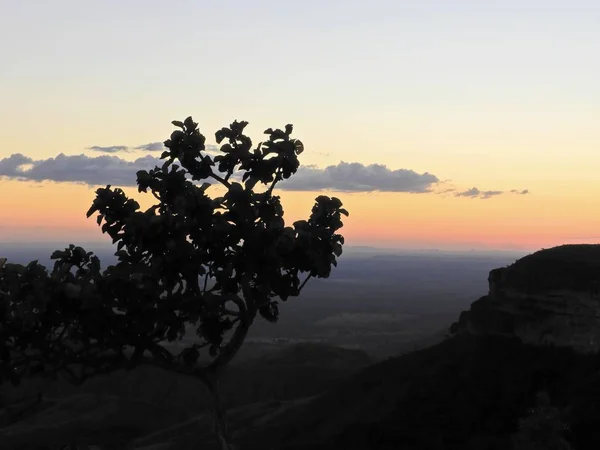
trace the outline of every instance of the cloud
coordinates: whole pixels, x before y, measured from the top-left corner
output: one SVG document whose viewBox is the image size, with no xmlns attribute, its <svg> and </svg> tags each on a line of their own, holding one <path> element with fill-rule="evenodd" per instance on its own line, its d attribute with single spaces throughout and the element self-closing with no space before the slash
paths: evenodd
<svg viewBox="0 0 600 450">
<path fill-rule="evenodd" d="M 381 164 L 364 165 L 359 163 L 340 162 L 336 165 L 331 165 L 322 169 L 315 166 L 301 166 L 295 175 L 289 179 L 281 182 L 280 187 L 285 190 L 306 191 L 330 190 L 348 192 L 371 192 L 375 191 L 388 192 L 399 192 L 422 193 L 431 192 L 433 185 L 439 181 L 436 176 L 427 172 L 420 174 L 412 170 L 404 169 L 392 170 Z"/>
<path fill-rule="evenodd" d="M 136 150 L 155 151 L 161 151 L 165 149 L 163 142 L 154 142 L 146 144 L 135 147 Z"/>
<path fill-rule="evenodd" d="M 465 191 L 459 191 L 451 187 L 440 191 L 433 190 L 445 184 L 434 175 L 427 172 L 420 173 L 407 169 L 392 169 L 380 164 L 364 165 L 360 163 L 341 162 L 324 168 L 311 165 L 301 166 L 295 175 L 277 185 L 283 190 L 294 191 L 320 191 L 325 190 L 345 192 L 392 192 L 449 194 L 458 197 L 487 199 L 504 193 L 504 191 L 489 190 L 482 191 L 474 187 Z M 39 182 L 46 181 L 82 183 L 93 186 L 101 186 L 109 184 L 117 186 L 136 186 L 136 171 L 141 170 L 149 170 L 161 165 L 165 161 L 149 154 L 132 161 L 127 161 L 116 155 L 102 155 L 96 156 L 60 154 L 54 158 L 36 160 L 19 153 L 0 159 L 0 176 L 9 178 Z M 526 194 L 528 190 L 511 190 L 515 193 Z"/>
<path fill-rule="evenodd" d="M 91 146 L 86 149 L 98 152 L 110 153 L 129 152 L 130 150 L 128 146 L 120 145 L 117 145 L 113 146 Z"/>
<path fill-rule="evenodd" d="M 488 199 L 505 193 L 505 191 L 495 190 L 490 190 L 482 191 L 474 186 L 473 188 L 463 191 L 454 193 L 454 196 L 459 197 L 466 197 L 473 198 Z M 513 189 L 509 192 L 521 195 L 527 194 L 530 192 L 526 189 L 521 191 Z"/>
<path fill-rule="evenodd" d="M 135 184 L 135 171 L 143 169 L 150 169 L 163 163 L 160 159 L 149 155 L 139 158 L 132 162 L 124 160 L 116 156 L 106 155 L 95 157 L 83 155 L 65 155 L 61 153 L 55 158 L 35 161 L 21 154 L 14 154 L 7 158 L 0 159 L 0 175 L 15 178 L 39 181 L 48 180 L 60 182 L 78 182 L 94 185 L 114 184 L 123 186 Z M 366 166 L 359 163 L 350 163 L 342 162 L 337 165 L 332 165 L 322 169 L 312 166 L 301 166 L 291 179 L 283 181 L 280 185 L 281 189 L 301 191 L 316 190 L 329 190 L 349 192 L 370 192 L 374 191 L 423 193 L 431 191 L 432 185 L 439 181 L 437 177 L 428 173 L 421 174 L 407 169 L 392 170 L 383 165 L 375 164 Z"/>
<path fill-rule="evenodd" d="M 454 195 L 458 197 L 474 197 L 472 198 L 478 197 L 481 195 L 481 191 L 475 187 L 472 188 L 465 191 L 457 192 Z"/>
<path fill-rule="evenodd" d="M 500 195 L 504 193 L 503 191 L 491 190 L 486 190 L 488 191 L 483 191 L 480 198 L 483 199 L 488 199 L 494 196 Z"/>
<path fill-rule="evenodd" d="M 17 153 L 10 156 L 6 158 L 0 159 L 0 176 L 12 176 L 21 166 L 30 164 L 34 161 L 32 159 L 21 154 Z"/>
<path fill-rule="evenodd" d="M 69 182 L 84 183 L 90 185 L 101 185 L 112 184 L 120 186 L 135 185 L 136 179 L 136 171 L 144 169 L 148 170 L 161 163 L 159 159 L 149 155 L 139 158 L 134 161 L 127 161 L 116 156 L 106 155 L 91 157 L 84 155 L 66 155 L 61 153 L 57 157 L 40 160 L 35 160 L 21 154 L 15 154 L 0 160 L 0 176 L 24 180 L 41 181 Z"/>
<path fill-rule="evenodd" d="M 475 198 L 488 199 L 494 196 L 500 195 L 504 193 L 503 191 L 494 191 L 492 190 L 482 191 L 475 187 L 464 191 L 454 193 L 454 195 L 458 197 L 466 197 Z"/>
<path fill-rule="evenodd" d="M 152 142 L 147 144 L 141 145 L 134 147 L 135 151 L 136 150 L 155 152 L 166 150 L 164 146 L 163 142 Z M 220 148 L 218 145 L 210 144 L 206 144 L 205 148 L 205 152 L 211 154 L 215 154 L 220 153 Z"/>
</svg>

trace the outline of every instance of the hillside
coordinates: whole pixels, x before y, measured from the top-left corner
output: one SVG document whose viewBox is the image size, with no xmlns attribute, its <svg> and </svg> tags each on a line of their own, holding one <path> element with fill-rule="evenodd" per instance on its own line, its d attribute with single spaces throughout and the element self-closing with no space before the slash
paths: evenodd
<svg viewBox="0 0 600 450">
<path fill-rule="evenodd" d="M 571 428 L 566 437 L 575 449 L 582 450 L 599 448 L 600 439 L 600 359 L 596 356 L 579 355 L 570 349 L 542 348 L 523 344 L 516 339 L 493 337 L 455 337 L 435 346 L 371 366 L 304 406 L 279 417 L 268 426 L 248 431 L 241 439 L 246 442 L 269 438 L 270 448 L 293 449 L 431 449 L 458 450 L 511 449 L 512 436 L 517 432 L 518 420 L 526 416 L 529 408 L 534 406 L 538 392 L 546 391 L 552 404 L 564 413 L 564 420 Z"/>
<path fill-rule="evenodd" d="M 229 410 L 230 427 L 241 450 L 365 450 L 369 449 L 438 450 L 592 450 L 600 447 L 600 302 L 589 286 L 595 282 L 595 270 L 600 267 L 600 246 L 564 246 L 530 254 L 507 267 L 490 271 L 488 294 L 475 301 L 452 327 L 453 334 L 441 342 L 432 337 L 430 347 L 374 363 L 364 351 L 312 343 L 295 344 L 277 351 L 246 358 L 232 367 L 223 380 L 223 400 Z M 6 448 L 18 448 L 17 443 L 43 442 L 63 436 L 86 442 L 110 437 L 134 441 L 138 450 L 214 449 L 211 421 L 202 387 L 194 380 L 170 376 L 158 370 L 145 369 L 98 378 L 78 389 L 58 383 L 44 389 L 46 399 L 36 413 L 0 430 L 0 440 Z M 0 392 L 4 400 L 17 400 L 24 390 Z M 328 318 L 328 326 L 347 320 L 347 314 Z M 33 379 L 25 389 L 35 392 Z M 537 441 L 538 448 L 527 443 L 528 439 Z"/>
<path fill-rule="evenodd" d="M 488 294 L 473 302 L 468 310 L 461 313 L 458 321 L 452 325 L 451 332 L 461 334 L 511 336 L 519 338 L 522 342 L 537 345 L 549 344 L 570 347 L 580 352 L 597 353 L 600 349 L 600 245 L 566 245 L 550 249 L 538 251 L 519 260 L 507 267 L 492 270 L 488 276 L 489 288 Z"/>
<path fill-rule="evenodd" d="M 373 365 L 337 384 L 318 396 L 286 402 L 260 402 L 231 410 L 229 414 L 231 428 L 242 450 L 393 450 L 522 450 L 536 448 L 548 450 L 561 449 L 592 450 L 600 446 L 600 357 L 578 354 L 572 350 L 526 345 L 513 338 L 459 336 L 429 348 Z M 214 448 L 209 415 L 205 415 L 136 440 L 137 448 L 145 450 L 160 448 L 175 450 L 187 450 L 193 445 L 208 449 Z M 546 433 L 552 443 L 539 447 L 520 447 L 515 445 L 516 436 L 536 436 L 536 429 L 550 426 Z M 559 414 L 555 421 L 542 409 L 541 417 L 532 415 L 531 409 L 539 405 L 539 396 L 546 396 L 550 405 Z M 519 422 L 528 417 L 535 419 L 533 426 L 519 431 Z"/>
<path fill-rule="evenodd" d="M 504 268 L 491 270 L 489 278 L 489 293 L 473 303 L 452 328 L 455 336 L 439 344 L 371 366 L 315 399 L 302 408 L 281 416 L 266 429 L 255 431 L 274 438 L 273 448 L 306 449 L 358 448 L 449 449 L 511 449 L 520 423 L 537 403 L 540 394 L 548 395 L 550 406 L 561 413 L 555 424 L 572 447 L 579 450 L 597 448 L 600 442 L 600 357 L 598 352 L 600 340 L 600 302 L 594 288 L 600 274 L 600 245 L 567 245 L 533 253 Z"/>
<path fill-rule="evenodd" d="M 208 412 L 207 395 L 200 381 L 187 377 L 177 376 L 152 367 L 142 367 L 130 372 L 122 371 L 90 380 L 78 388 L 62 381 L 49 382 L 38 379 L 27 379 L 18 389 L 4 383 L 0 388 L 0 445 L 1 450 L 16 448 L 23 444 L 28 448 L 41 448 L 34 445 L 49 442 L 74 442 L 90 444 L 113 443 L 115 438 L 129 440 L 142 437 L 152 432 L 192 421 L 196 427 L 196 417 Z M 345 349 L 322 344 L 298 344 L 232 365 L 225 374 L 221 384 L 223 403 L 229 409 L 262 402 L 272 407 L 283 402 L 316 395 L 332 387 L 341 380 L 371 364 L 371 359 L 363 351 Z M 38 392 L 43 392 L 43 401 L 39 404 L 34 403 Z M 17 415 L 22 408 L 13 405 L 34 406 Z"/>
</svg>

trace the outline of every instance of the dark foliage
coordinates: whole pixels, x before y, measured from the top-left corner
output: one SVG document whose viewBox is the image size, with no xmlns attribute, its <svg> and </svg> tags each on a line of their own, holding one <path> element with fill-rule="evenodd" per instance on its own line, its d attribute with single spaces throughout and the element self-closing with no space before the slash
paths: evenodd
<svg viewBox="0 0 600 450">
<path fill-rule="evenodd" d="M 137 172 L 138 191 L 152 194 L 158 202 L 145 211 L 119 188 L 99 188 L 87 216 L 97 215 L 98 224 L 117 246 L 118 263 L 101 272 L 99 259 L 75 244 L 52 254 L 55 265 L 50 273 L 35 260 L 26 266 L 0 261 L 0 379 L 18 383 L 21 377 L 35 373 L 61 373 L 76 384 L 98 374 L 147 363 L 202 378 L 213 396 L 217 395 L 216 383 L 221 371 L 239 350 L 256 315 L 275 323 L 279 314 L 279 302 L 298 295 L 310 277 L 327 278 L 341 253 L 344 240 L 337 232 L 343 225 L 340 216 L 348 214 L 337 197 L 317 196 L 310 218 L 285 226 L 280 198 L 272 193 L 278 181 L 291 177 L 299 166 L 298 155 L 305 149 L 299 140 L 291 138 L 292 126 L 264 131 L 269 139 L 253 150 L 250 138 L 243 134 L 247 122 L 235 122 L 215 134 L 223 154 L 213 158 L 205 152 L 205 139 L 190 116 L 184 122 L 172 122 L 178 128 L 164 144 L 167 149 L 161 156 L 163 166 Z M 180 340 L 190 328 L 196 335 L 196 341 L 175 355 L 162 344 Z M 219 183 L 224 194 L 210 196 L 208 179 Z M 211 361 L 201 364 L 201 350 L 206 349 Z M 255 190 L 256 185 L 264 185 L 264 191 Z"/>
</svg>

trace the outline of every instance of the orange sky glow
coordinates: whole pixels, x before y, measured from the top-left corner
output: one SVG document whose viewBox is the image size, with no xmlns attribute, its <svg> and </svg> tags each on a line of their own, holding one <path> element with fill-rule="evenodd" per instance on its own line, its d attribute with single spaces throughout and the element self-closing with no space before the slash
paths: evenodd
<svg viewBox="0 0 600 450">
<path fill-rule="evenodd" d="M 350 213 L 342 230 L 348 245 L 367 245 L 379 247 L 414 248 L 433 248 L 534 249 L 567 243 L 595 241 L 595 232 L 600 226 L 600 201 L 594 198 L 582 199 L 575 203 L 569 198 L 538 197 L 533 205 L 528 201 L 509 196 L 486 200 L 463 198 L 450 198 L 437 194 L 380 193 L 375 194 L 359 193 L 324 192 L 340 198 Z M 8 180 L 3 180 L 0 186 L 7 195 L 0 196 L 0 208 L 3 218 L 0 228 L 0 242 L 106 242 L 110 242 L 97 225 L 94 216 L 88 219 L 84 216 L 95 196 L 95 189 L 81 184 L 48 182 L 42 183 Z M 281 191 L 286 223 L 308 217 L 315 197 L 323 192 L 297 192 Z M 146 208 L 154 203 L 150 195 L 137 192 L 135 188 L 125 187 L 125 192 Z M 474 202 L 478 203 L 477 208 L 472 207 Z"/>
</svg>

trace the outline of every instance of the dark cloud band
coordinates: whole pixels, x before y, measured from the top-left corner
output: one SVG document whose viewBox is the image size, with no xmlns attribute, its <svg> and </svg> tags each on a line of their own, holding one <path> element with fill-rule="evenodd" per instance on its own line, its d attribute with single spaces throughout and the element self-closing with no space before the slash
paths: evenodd
<svg viewBox="0 0 600 450">
<path fill-rule="evenodd" d="M 7 158 L 0 159 L 0 176 L 24 180 L 41 181 L 70 182 L 84 183 L 90 185 L 102 185 L 111 184 L 123 186 L 134 185 L 136 181 L 136 170 L 151 169 L 160 163 L 159 159 L 148 155 L 130 162 L 116 156 L 106 155 L 91 157 L 84 155 L 66 155 L 62 153 L 55 157 L 42 160 L 35 160 L 21 154 L 14 154 Z"/>
<path fill-rule="evenodd" d="M 359 163 L 340 162 L 336 165 L 331 165 L 323 169 L 313 166 L 304 166 L 299 169 L 296 175 L 281 183 L 281 189 L 300 191 L 334 190 L 348 192 L 371 192 L 375 191 L 386 192 L 399 192 L 422 193 L 431 192 L 433 185 L 439 181 L 437 177 L 427 172 L 420 174 L 412 170 L 404 169 L 392 170 L 381 164 L 364 165 Z"/>
<path fill-rule="evenodd" d="M 482 191 L 474 186 L 473 188 L 463 191 L 454 193 L 454 196 L 459 197 L 465 197 L 474 198 L 487 199 L 491 198 L 495 196 L 501 195 L 507 193 L 504 191 L 496 190 L 492 190 Z M 513 189 L 509 192 L 516 194 L 523 195 L 530 193 L 527 189 L 521 191 Z"/>
<path fill-rule="evenodd" d="M 135 147 L 136 150 L 153 151 L 161 151 L 165 149 L 163 142 L 154 142 L 146 144 Z"/>
<path fill-rule="evenodd" d="M 114 146 L 91 146 L 86 149 L 91 150 L 96 152 L 111 153 L 128 152 L 130 151 L 128 146 L 120 145 L 116 145 Z"/>
<path fill-rule="evenodd" d="M 122 145 L 108 146 L 92 146 L 85 148 L 96 152 L 111 153 L 115 153 L 137 151 L 160 152 L 165 150 L 163 142 L 152 142 L 134 147 Z M 209 153 L 215 153 L 219 151 L 219 147 L 217 145 L 207 144 L 205 151 Z"/>
<path fill-rule="evenodd" d="M 89 156 L 85 155 L 66 155 L 62 153 L 54 158 L 36 160 L 21 154 L 14 154 L 6 158 L 0 159 L 0 176 L 16 179 L 35 181 L 73 182 L 97 186 L 109 184 L 117 186 L 134 186 L 136 181 L 135 173 L 139 170 L 148 170 L 161 165 L 163 161 L 153 155 L 147 155 L 130 162 L 114 155 Z M 441 181 L 436 176 L 427 172 L 420 173 L 407 169 L 392 170 L 381 164 L 364 165 L 359 163 L 341 163 L 321 168 L 314 166 L 301 166 L 292 178 L 282 181 L 279 186 L 282 190 L 297 191 L 336 191 L 352 193 L 357 192 L 391 192 L 424 193 L 434 192 L 433 188 Z M 460 192 L 454 192 L 454 196 L 486 199 L 505 193 L 501 191 L 481 191 L 475 188 Z M 513 190 L 517 194 L 527 194 L 527 190 L 519 191 Z M 447 189 L 437 194 L 455 191 Z"/>
</svg>

